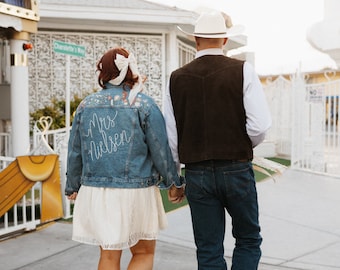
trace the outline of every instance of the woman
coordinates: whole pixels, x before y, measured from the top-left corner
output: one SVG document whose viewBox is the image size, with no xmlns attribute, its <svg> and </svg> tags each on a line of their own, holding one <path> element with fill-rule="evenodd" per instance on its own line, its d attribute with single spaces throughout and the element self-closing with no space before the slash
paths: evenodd
<svg viewBox="0 0 340 270">
<path fill-rule="evenodd" d="M 120 260 L 123 249 L 130 248 L 132 256 L 128 269 L 152 269 L 153 264 L 156 240 L 159 230 L 166 226 L 166 218 L 160 194 L 159 187 L 168 189 L 169 200 L 173 202 L 181 202 L 184 196 L 184 182 L 178 174 L 168 143 L 164 120 L 158 107 L 152 98 L 140 92 L 143 88 L 143 82 L 138 70 L 135 58 L 123 48 L 114 48 L 104 54 L 97 65 L 99 73 L 98 82 L 103 89 L 86 97 L 78 106 L 73 122 L 69 140 L 68 153 L 68 167 L 67 180 L 65 192 L 70 200 L 76 199 L 73 216 L 73 240 L 88 244 L 100 245 L 100 256 L 98 269 L 120 269 Z M 159 175 L 163 177 L 161 181 Z"/>
</svg>

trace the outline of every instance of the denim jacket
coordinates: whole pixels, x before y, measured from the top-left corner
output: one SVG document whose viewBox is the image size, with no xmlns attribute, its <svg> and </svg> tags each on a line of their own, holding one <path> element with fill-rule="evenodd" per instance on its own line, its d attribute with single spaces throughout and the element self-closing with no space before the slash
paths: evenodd
<svg viewBox="0 0 340 270">
<path fill-rule="evenodd" d="M 139 92 L 134 103 L 130 105 L 127 98 L 129 93 L 120 86 L 115 86 L 107 84 L 105 89 L 87 96 L 78 106 L 73 122 L 68 145 L 67 178 L 65 193 L 69 195 L 78 191 L 81 185 L 97 187 L 128 188 L 142 188 L 157 185 L 161 188 L 168 188 L 173 185 L 179 187 L 183 184 L 183 180 L 178 174 L 167 139 L 165 124 L 162 114 L 157 105 L 151 97 Z"/>
</svg>

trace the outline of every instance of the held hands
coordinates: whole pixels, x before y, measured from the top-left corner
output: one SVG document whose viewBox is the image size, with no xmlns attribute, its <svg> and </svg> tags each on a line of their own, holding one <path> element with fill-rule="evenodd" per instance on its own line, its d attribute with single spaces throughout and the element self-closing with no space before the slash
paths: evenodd
<svg viewBox="0 0 340 270">
<path fill-rule="evenodd" d="M 73 192 L 72 194 L 67 196 L 68 199 L 71 200 L 75 200 L 77 196 L 77 192 Z"/>
<path fill-rule="evenodd" d="M 182 187 L 178 188 L 174 185 L 173 186 L 172 185 L 168 191 L 168 200 L 173 203 L 178 203 L 182 202 L 185 196 L 184 191 L 185 190 L 184 185 Z"/>
</svg>

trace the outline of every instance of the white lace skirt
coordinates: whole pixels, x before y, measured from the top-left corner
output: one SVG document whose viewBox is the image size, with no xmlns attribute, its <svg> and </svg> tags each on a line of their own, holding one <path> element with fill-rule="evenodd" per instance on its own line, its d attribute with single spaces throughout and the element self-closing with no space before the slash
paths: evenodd
<svg viewBox="0 0 340 270">
<path fill-rule="evenodd" d="M 100 188 L 81 186 L 75 204 L 73 216 L 73 232 L 72 239 L 79 242 L 87 244 L 98 245 L 104 249 L 117 250 L 125 249 L 135 245 L 140 240 L 153 240 L 157 238 L 160 229 L 164 229 L 167 225 L 167 221 L 160 192 L 158 188 L 154 186 L 146 188 L 134 189 Z"/>
</svg>

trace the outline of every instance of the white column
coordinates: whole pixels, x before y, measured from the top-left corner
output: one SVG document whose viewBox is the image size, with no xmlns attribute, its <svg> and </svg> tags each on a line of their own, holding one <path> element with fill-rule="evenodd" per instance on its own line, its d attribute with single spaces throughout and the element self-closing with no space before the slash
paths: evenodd
<svg viewBox="0 0 340 270">
<path fill-rule="evenodd" d="M 177 38 L 176 31 L 177 30 L 173 29 L 167 34 L 167 36 L 163 38 L 164 45 L 164 49 L 162 49 L 165 54 L 162 60 L 164 64 L 162 79 L 166 82 L 162 90 L 162 95 L 164 98 L 165 92 L 165 90 L 168 86 L 169 79 L 172 71 L 173 71 L 179 67 L 178 50 Z M 162 106 L 163 108 L 163 104 L 162 102 Z"/>
<path fill-rule="evenodd" d="M 29 40 L 29 34 L 25 32 L 18 33 L 15 33 L 10 41 L 10 51 L 11 65 L 10 69 L 11 79 L 10 86 L 11 84 L 11 129 L 13 156 L 26 155 L 29 151 L 30 146 L 29 125 L 29 98 L 28 75 L 28 62 L 27 51 L 23 51 L 23 44 Z"/>
<path fill-rule="evenodd" d="M 171 72 L 178 68 L 179 68 L 179 61 L 178 56 L 179 58 L 178 51 L 178 47 L 176 30 L 175 28 L 169 32 L 168 39 L 168 51 L 167 49 L 168 55 L 167 53 L 168 59 L 168 63 L 167 67 L 169 68 L 167 71 L 167 77 L 168 79 L 171 73 Z"/>
</svg>

